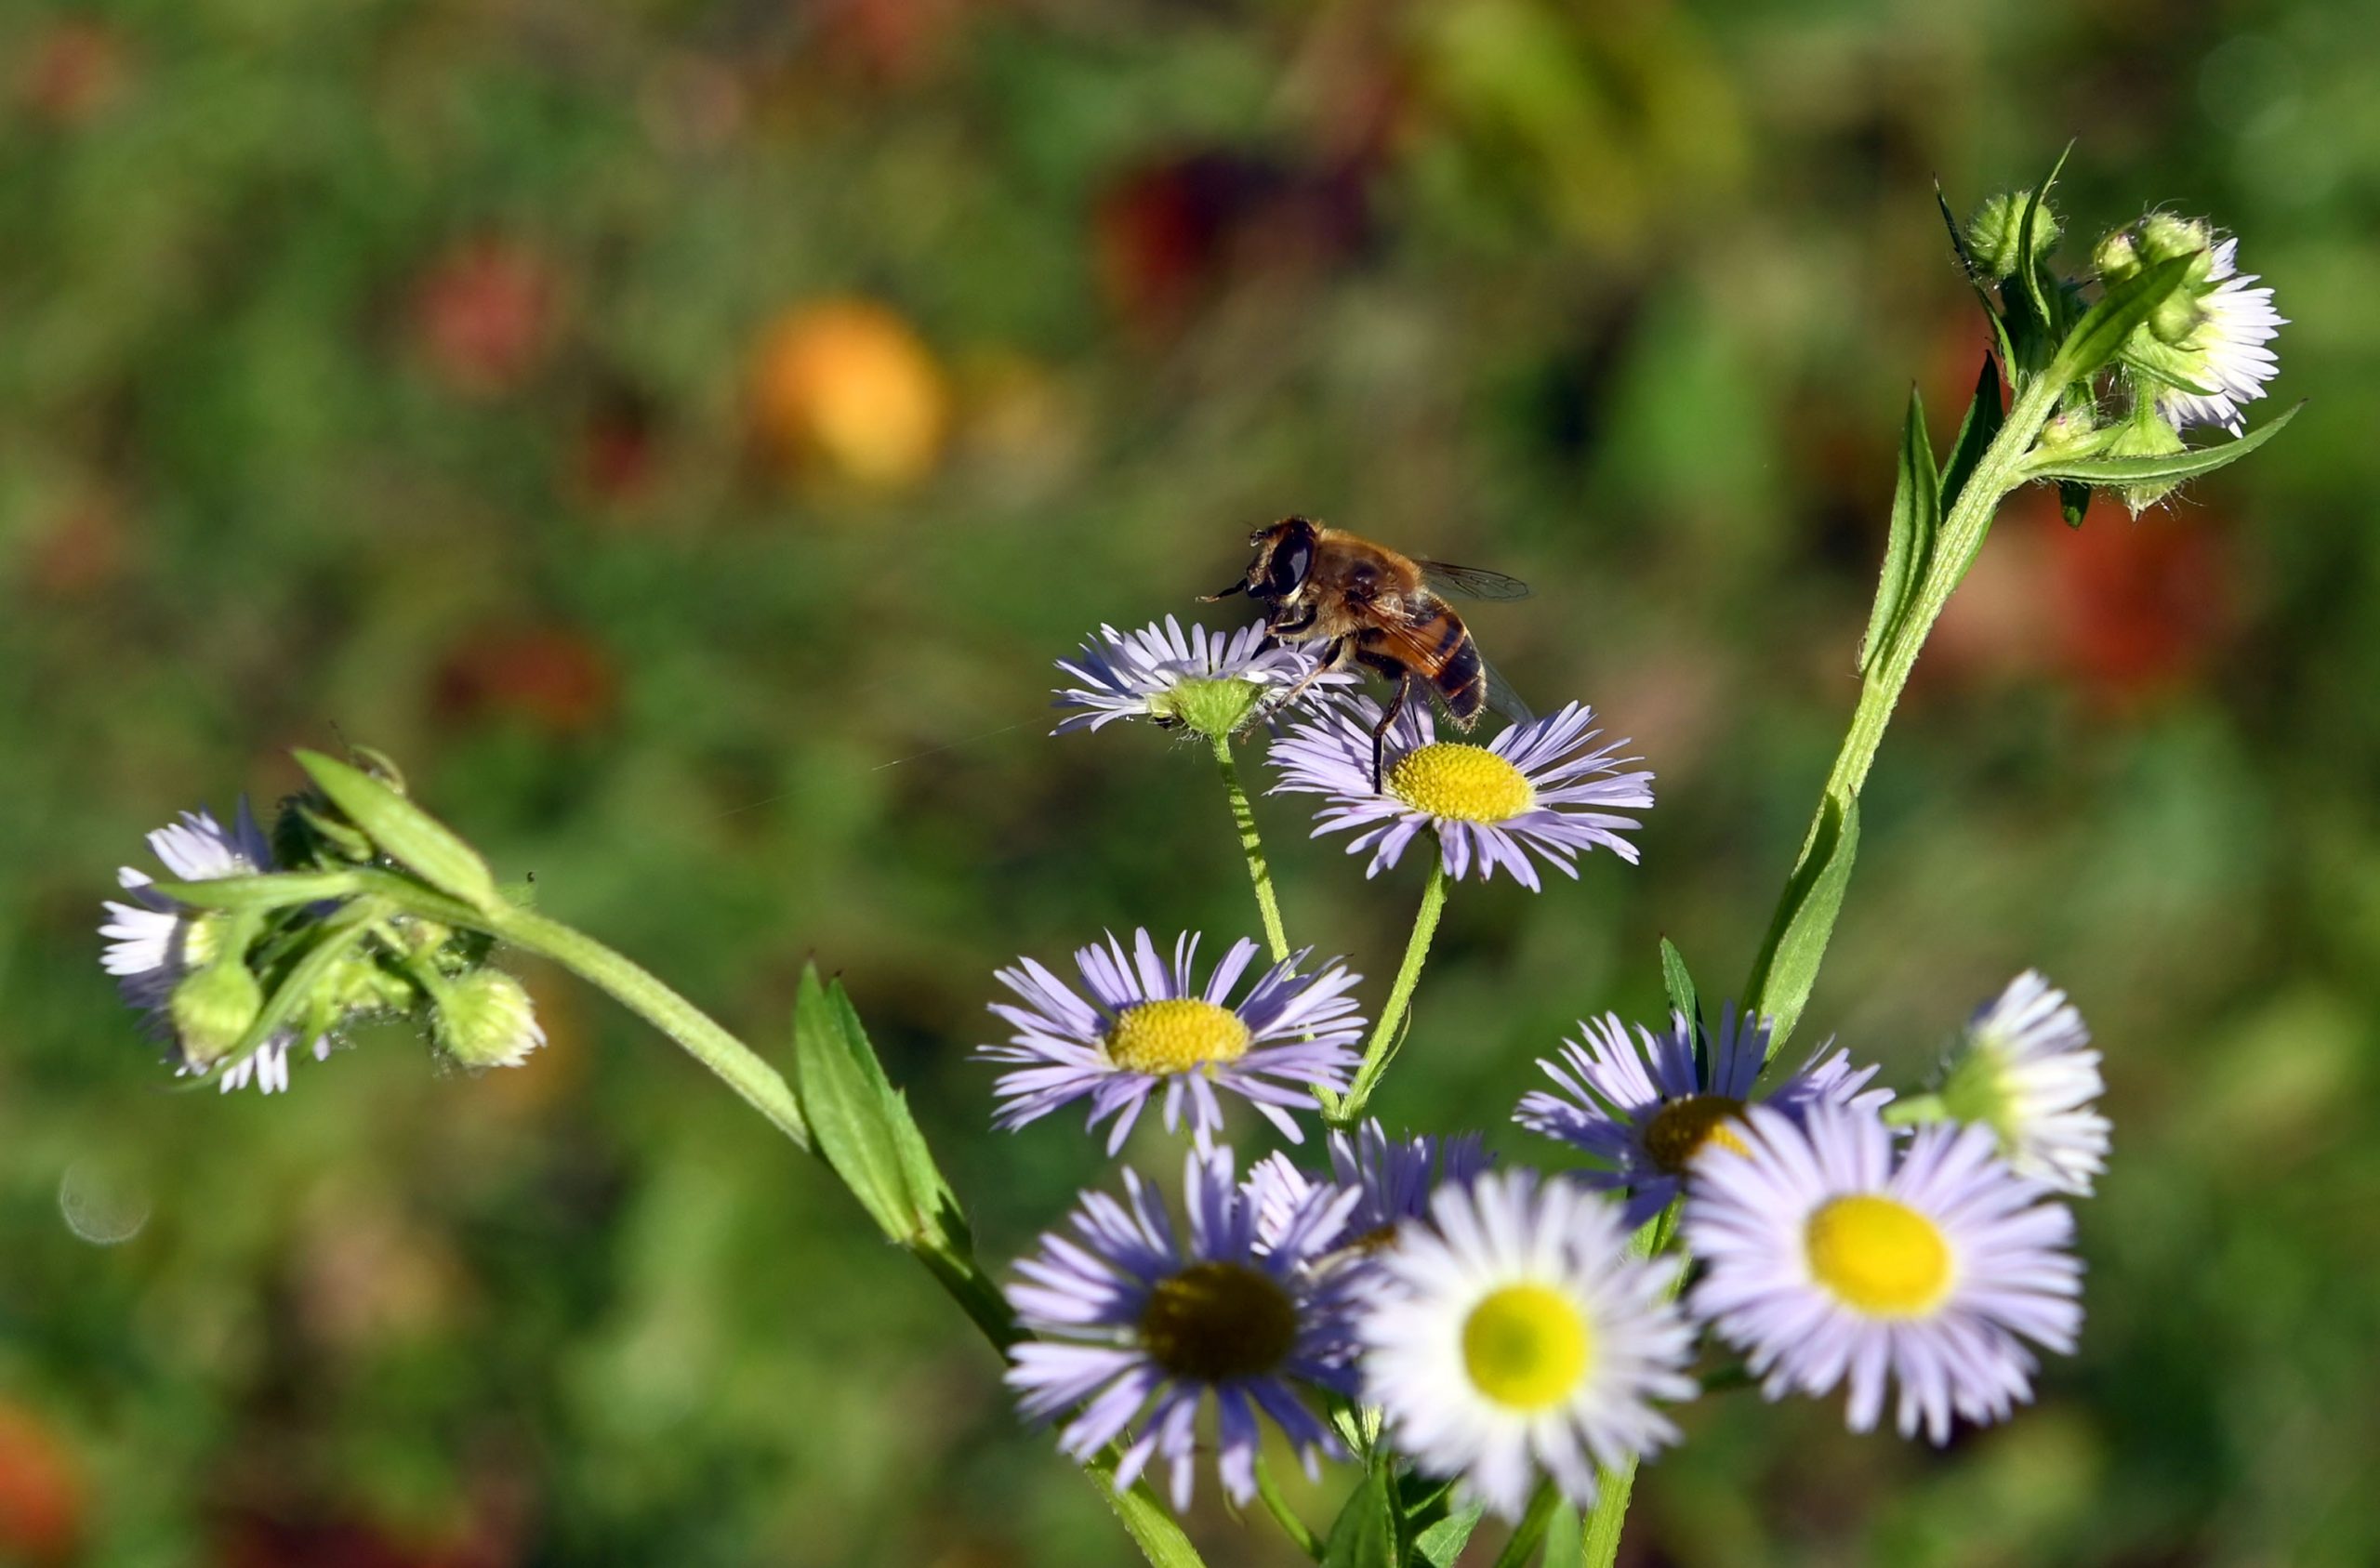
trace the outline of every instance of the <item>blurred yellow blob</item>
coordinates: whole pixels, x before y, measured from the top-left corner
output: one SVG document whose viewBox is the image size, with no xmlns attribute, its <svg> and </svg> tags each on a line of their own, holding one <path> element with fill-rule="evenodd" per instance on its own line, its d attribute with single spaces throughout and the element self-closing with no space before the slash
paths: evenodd
<svg viewBox="0 0 2380 1568">
<path fill-rule="evenodd" d="M 906 321 L 882 306 L 855 298 L 806 305 L 779 318 L 764 334 L 750 387 L 755 433 L 770 459 L 795 471 L 826 473 L 871 489 L 892 490 L 915 482 L 932 469 L 942 452 L 950 419 L 950 393 L 941 366 Z"/>
</svg>

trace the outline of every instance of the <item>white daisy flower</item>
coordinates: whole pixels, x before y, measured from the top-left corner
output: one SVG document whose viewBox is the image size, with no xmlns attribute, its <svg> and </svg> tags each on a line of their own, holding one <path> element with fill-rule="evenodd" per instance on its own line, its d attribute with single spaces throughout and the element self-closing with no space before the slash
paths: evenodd
<svg viewBox="0 0 2380 1568">
<path fill-rule="evenodd" d="M 2105 1170 L 2112 1124 L 2093 1106 L 2105 1088 L 2099 1067 L 2100 1053 L 2089 1048 L 2090 1033 L 2064 993 L 2035 970 L 2027 970 L 1977 1012 L 1943 1067 L 1938 1092 L 1947 1112 L 1957 1120 L 1988 1126 L 1998 1138 L 2003 1155 L 2018 1173 L 2067 1192 L 2088 1196 L 2095 1177 Z"/>
<path fill-rule="evenodd" d="M 133 903 L 105 903 L 108 918 L 99 930 L 109 940 L 101 960 L 127 1003 L 147 1014 L 152 1030 L 171 1039 L 171 996 L 186 978 L 212 964 L 222 921 L 178 904 L 154 889 L 151 875 L 130 866 L 119 868 L 119 883 Z M 269 872 L 275 868 L 270 847 L 245 797 L 228 828 L 205 810 L 182 813 L 178 822 L 148 835 L 151 850 L 177 881 L 195 881 Z M 254 1082 L 267 1094 L 288 1087 L 288 1055 L 298 1043 L 297 1032 L 284 1029 L 233 1061 L 192 1061 L 176 1041 L 171 1056 L 178 1074 L 201 1075 L 214 1070 L 225 1093 Z M 331 1041 L 326 1037 L 311 1041 L 316 1060 L 327 1059 Z"/>
<path fill-rule="evenodd" d="M 2236 261 L 2237 238 L 2225 237 L 2211 246 L 2207 283 L 2195 294 L 2200 319 L 2195 329 L 2175 346 L 2185 358 L 2190 381 L 2208 389 L 2204 395 L 2164 387 L 2157 393 L 2157 410 L 2178 429 L 2200 424 L 2220 426 L 2236 437 L 2244 432 L 2243 404 L 2266 396 L 2266 384 L 2278 373 L 2277 356 L 2268 345 L 2287 320 L 2277 313 L 2272 287 L 2252 287 L 2257 275 L 2239 273 Z"/>
<path fill-rule="evenodd" d="M 1755 1100 L 1755 1087 L 1769 1056 L 1767 1021 L 1740 1020 L 1728 1004 L 1698 1062 L 1694 1026 L 1674 1011 L 1668 1031 L 1659 1036 L 1639 1025 L 1632 1041 L 1628 1027 L 1616 1014 L 1580 1022 L 1581 1041 L 1565 1041 L 1558 1059 L 1540 1059 L 1539 1065 L 1558 1087 L 1526 1094 L 1514 1113 L 1516 1123 L 1599 1158 L 1605 1167 L 1573 1173 L 1585 1186 L 1627 1194 L 1625 1223 L 1633 1229 L 1654 1218 L 1683 1193 L 1688 1172 L 1709 1149 L 1743 1150 L 1739 1133 L 1746 1106 L 1762 1102 L 1794 1115 L 1812 1103 L 1847 1104 L 1876 1111 L 1893 1099 L 1889 1089 L 1863 1089 L 1878 1068 L 1854 1066 L 1847 1052 L 1821 1043 L 1799 1069 L 1780 1074 Z"/>
<path fill-rule="evenodd" d="M 1674 1441 L 1677 1430 L 1650 1402 L 1689 1398 L 1699 1387 L 1686 1372 L 1694 1333 L 1670 1298 L 1679 1261 L 1629 1258 L 1618 1208 L 1572 1183 L 1517 1169 L 1481 1175 L 1467 1186 L 1441 1185 L 1432 1200 L 1429 1224 L 1409 1220 L 1378 1258 L 1373 1298 L 1356 1319 L 1367 1402 L 1382 1409 L 1385 1439 L 1426 1474 L 1459 1479 L 1461 1492 L 1509 1520 L 1520 1517 L 1542 1471 L 1576 1507 L 1593 1503 L 1597 1467 L 1616 1467 Z"/>
<path fill-rule="evenodd" d="M 1689 1310 L 1741 1351 L 1772 1401 L 1792 1390 L 1820 1396 L 1848 1380 L 1848 1426 L 1864 1432 L 1881 1418 L 1888 1379 L 1897 1386 L 1897 1430 L 1946 1443 L 1953 1414 L 1979 1423 L 2003 1418 L 2030 1397 L 2036 1362 L 2023 1341 L 2070 1353 L 2081 1324 L 2080 1263 L 2070 1255 L 2071 1214 L 1999 1160 L 1989 1130 L 1939 1122 L 1920 1128 L 1895 1157 L 1895 1139 L 1874 1114 L 1818 1104 L 1797 1120 L 1758 1105 L 1746 1113 L 1744 1154 L 1704 1161 L 1696 1171 L 1684 1212 L 1685 1245 L 1708 1271 L 1690 1294 Z"/>
<path fill-rule="evenodd" d="M 1228 732 L 1245 720 L 1267 692 L 1284 691 L 1314 674 L 1317 657 L 1311 650 L 1274 642 L 1262 620 L 1226 635 L 1195 625 L 1186 633 L 1172 615 L 1130 633 L 1104 625 L 1072 660 L 1057 660 L 1058 668 L 1080 684 L 1056 689 L 1053 707 L 1084 709 L 1061 720 L 1052 734 L 1086 727 L 1095 730 L 1117 719 L 1145 718 L 1165 725 L 1185 721 L 1206 732 Z M 1337 672 L 1315 677 L 1308 690 L 1318 697 L 1324 688 L 1352 683 L 1353 674 Z"/>
</svg>

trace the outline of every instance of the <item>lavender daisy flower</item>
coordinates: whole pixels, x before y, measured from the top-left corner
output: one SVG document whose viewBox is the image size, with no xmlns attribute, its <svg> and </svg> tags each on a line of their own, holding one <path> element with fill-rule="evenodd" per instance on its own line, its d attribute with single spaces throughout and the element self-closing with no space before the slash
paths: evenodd
<svg viewBox="0 0 2380 1568">
<path fill-rule="evenodd" d="M 1060 721 L 1052 734 L 1085 727 L 1094 730 L 1120 718 L 1148 718 L 1165 725 L 1184 721 L 1206 733 L 1229 733 L 1245 721 L 1266 692 L 1287 689 L 1313 674 L 1316 660 L 1312 651 L 1274 642 L 1262 621 L 1224 635 L 1196 625 L 1186 633 L 1170 614 L 1164 621 L 1125 634 L 1107 625 L 1071 660 L 1058 660 L 1059 669 L 1081 684 L 1055 690 L 1054 707 L 1085 709 Z M 1351 674 L 1317 676 L 1309 690 L 1353 681 Z"/>
<path fill-rule="evenodd" d="M 1356 1318 L 1367 1403 L 1382 1407 L 1386 1438 L 1426 1475 L 1458 1478 L 1461 1490 L 1507 1519 L 1518 1519 L 1541 1470 L 1575 1507 L 1593 1504 L 1597 1466 L 1616 1469 L 1676 1439 L 1676 1428 L 1651 1402 L 1691 1398 L 1699 1388 L 1685 1369 L 1692 1355 L 1693 1331 L 1671 1298 L 1681 1260 L 1631 1258 L 1616 1208 L 1567 1181 L 1512 1169 L 1483 1175 L 1467 1186 L 1441 1185 L 1431 1203 L 1429 1222 L 1408 1221 L 1377 1259 L 1377 1280 Z"/>
<path fill-rule="evenodd" d="M 1465 1184 L 1492 1164 L 1477 1132 L 1442 1138 L 1420 1133 L 1393 1140 L 1377 1119 L 1367 1119 L 1352 1138 L 1344 1131 L 1332 1131 L 1327 1142 L 1332 1176 L 1326 1182 L 1300 1171 L 1285 1153 L 1276 1152 L 1251 1167 L 1246 1186 L 1255 1211 L 1259 1244 L 1269 1247 L 1290 1225 L 1313 1192 L 1333 1187 L 1355 1192 L 1358 1200 L 1348 1214 L 1344 1236 L 1334 1240 L 1339 1250 L 1374 1248 L 1391 1240 L 1399 1223 L 1424 1215 L 1435 1189 L 1442 1183 Z"/>
<path fill-rule="evenodd" d="M 1742 1154 L 1699 1164 L 1683 1217 L 1686 1245 L 1708 1271 L 1690 1295 L 1690 1311 L 1741 1351 L 1772 1401 L 1792 1390 L 1820 1396 L 1848 1379 L 1848 1426 L 1867 1431 L 1881 1418 L 1888 1377 L 1898 1387 L 1897 1430 L 1909 1437 L 1923 1424 L 1932 1443 L 1947 1442 L 1953 1413 L 1978 1423 L 2004 1417 L 2030 1397 L 2036 1363 L 2022 1340 L 2070 1353 L 2081 1324 L 2080 1263 L 2070 1255 L 2071 1214 L 1997 1158 L 1990 1130 L 1938 1122 L 1918 1129 L 1895 1159 L 1895 1139 L 1876 1116 L 1846 1106 L 1812 1105 L 1798 1121 L 1761 1106 L 1747 1111 Z"/>
<path fill-rule="evenodd" d="M 2093 1106 L 2104 1089 L 2098 1052 L 2089 1048 L 2090 1033 L 2064 993 L 2036 971 L 2029 970 L 2016 978 L 2000 995 L 1978 1009 L 1943 1068 L 1938 1094 L 1950 1117 L 1991 1127 L 2003 1156 L 2018 1173 L 2066 1192 L 2088 1195 L 2106 1165 L 2112 1124 Z"/>
<path fill-rule="evenodd" d="M 1693 1025 L 1680 1013 L 1659 1036 L 1637 1025 L 1633 1038 L 1617 1014 L 1581 1022 L 1582 1041 L 1565 1041 L 1558 1058 L 1538 1062 L 1560 1091 L 1532 1090 L 1518 1102 L 1514 1121 L 1597 1157 L 1607 1168 L 1577 1171 L 1573 1177 L 1593 1189 L 1627 1192 L 1626 1223 L 1633 1229 L 1657 1216 L 1683 1192 L 1687 1175 L 1707 1149 L 1744 1150 L 1740 1128 L 1768 1054 L 1768 1024 L 1739 1017 L 1730 1004 L 1709 1036 L 1706 1067 L 1697 1065 Z M 1759 1100 L 1794 1116 L 1815 1104 L 1845 1104 L 1873 1112 L 1893 1099 L 1888 1089 L 1861 1090 L 1878 1069 L 1854 1067 L 1846 1052 L 1821 1044 L 1804 1065 L 1774 1084 Z"/>
<path fill-rule="evenodd" d="M 1315 836 L 1355 828 L 1349 852 L 1372 851 L 1368 877 L 1395 863 L 1408 845 L 1426 828 L 1435 832 L 1445 874 L 1460 879 L 1475 866 L 1484 880 L 1501 864 L 1532 891 L 1540 886 L 1531 853 L 1575 877 L 1577 854 L 1600 846 L 1633 864 L 1639 852 L 1620 833 L 1641 824 L 1614 811 L 1652 806 L 1649 771 L 1618 772 L 1625 742 L 1588 749 L 1596 736 L 1592 710 L 1576 703 L 1549 717 L 1509 727 L 1485 745 L 1437 740 L 1426 707 L 1408 704 L 1387 734 L 1380 790 L 1372 787 L 1372 732 L 1382 712 L 1369 697 L 1355 697 L 1297 727 L 1271 749 L 1283 776 L 1271 793 L 1300 792 L 1327 796 Z"/>
<path fill-rule="evenodd" d="M 1323 1240 L 1342 1229 L 1355 1194 L 1320 1190 L 1297 1206 L 1270 1248 L 1257 1248 L 1253 1211 L 1236 1184 L 1231 1152 L 1222 1148 L 1189 1153 L 1183 1173 L 1189 1239 L 1184 1246 L 1163 1204 L 1133 1172 L 1125 1172 L 1127 1202 L 1088 1192 L 1070 1219 L 1075 1237 L 1046 1233 L 1038 1255 L 1021 1262 L 1007 1293 L 1024 1324 L 1040 1338 L 1016 1345 L 1007 1379 L 1027 1418 L 1039 1425 L 1081 1405 L 1061 1434 L 1061 1452 L 1082 1462 L 1138 1425 L 1116 1469 L 1116 1486 L 1126 1490 L 1154 1458 L 1169 1465 L 1171 1501 L 1178 1511 L 1192 1500 L 1197 1410 L 1210 1394 L 1218 1413 L 1217 1468 L 1224 1491 L 1238 1505 L 1253 1496 L 1261 1416 L 1269 1416 L 1314 1475 L 1321 1456 L 1341 1454 L 1340 1444 L 1297 1391 L 1301 1383 L 1351 1395 L 1350 1282 L 1306 1267 Z"/>
<path fill-rule="evenodd" d="M 152 1030 L 170 1041 L 170 1059 L 178 1075 L 202 1075 L 215 1069 L 225 1093 L 255 1082 L 266 1094 L 288 1087 L 288 1057 L 298 1043 L 297 1031 L 281 1030 L 233 1061 L 194 1055 L 176 1031 L 172 1009 L 174 995 L 191 977 L 214 967 L 228 923 L 223 917 L 187 908 L 154 889 L 152 876 L 135 867 L 120 867 L 117 879 L 132 903 L 107 902 L 100 933 L 109 940 L 101 959 L 127 1004 L 143 1012 Z M 271 872 L 276 868 L 269 844 L 245 797 L 228 827 L 205 810 L 181 813 L 178 822 L 148 835 L 151 850 L 176 880 L 195 881 Z M 311 1041 L 315 1059 L 326 1059 L 332 1044 L 326 1036 Z"/>
<path fill-rule="evenodd" d="M 1023 1004 L 994 1003 L 989 1009 L 1017 1029 L 1009 1045 L 981 1047 L 978 1060 L 1025 1064 L 999 1076 L 995 1126 L 1012 1130 L 1080 1098 L 1091 1100 L 1090 1127 L 1114 1117 L 1106 1149 L 1117 1152 L 1149 1100 L 1162 1087 L 1166 1127 L 1178 1127 L 1184 1104 L 1201 1144 L 1223 1125 L 1218 1088 L 1244 1097 L 1295 1142 L 1302 1136 L 1291 1110 L 1313 1107 L 1315 1087 L 1345 1091 L 1364 1023 L 1349 993 L 1362 979 L 1333 959 L 1309 974 L 1296 974 L 1310 948 L 1264 971 L 1236 1004 L 1228 999 L 1259 950 L 1250 939 L 1234 942 L 1201 990 L 1192 978 L 1198 936 L 1185 932 L 1177 940 L 1170 969 L 1161 960 L 1149 932 L 1142 929 L 1129 955 L 1115 935 L 1074 955 L 1090 1002 L 1031 957 L 996 976 Z"/>
</svg>

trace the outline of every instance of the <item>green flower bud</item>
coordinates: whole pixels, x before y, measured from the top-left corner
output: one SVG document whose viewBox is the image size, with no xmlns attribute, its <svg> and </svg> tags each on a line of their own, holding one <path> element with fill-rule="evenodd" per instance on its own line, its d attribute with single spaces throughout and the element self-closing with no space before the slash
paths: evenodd
<svg viewBox="0 0 2380 1568">
<path fill-rule="evenodd" d="M 2107 457 L 2166 456 L 2185 451 L 2185 443 L 2175 428 L 2158 413 L 2153 388 L 2144 384 L 2133 388 L 2134 405 L 2131 413 L 2103 451 Z M 2162 500 L 2177 487 L 2179 481 L 2156 481 L 2114 487 L 2135 517 Z"/>
<path fill-rule="evenodd" d="M 2198 329 L 2205 315 L 2191 286 L 2187 283 L 2164 298 L 2147 323 L 2149 332 L 2162 342 L 2175 348 L 2185 344 Z"/>
<path fill-rule="evenodd" d="M 527 992 L 515 978 L 498 969 L 483 968 L 446 984 L 432 1009 L 433 1033 L 440 1048 L 457 1064 L 473 1069 L 520 1065 L 545 1039 Z"/>
<path fill-rule="evenodd" d="M 2212 232 L 2204 221 L 2179 218 L 2166 213 L 2152 213 L 2142 219 L 2138 227 L 2138 249 L 2144 264 L 2153 265 L 2177 257 L 2206 253 L 2212 244 Z"/>
<path fill-rule="evenodd" d="M 2121 229 L 2105 235 L 2093 249 L 2093 269 L 2103 282 L 2112 283 L 2132 276 L 2141 269 L 2141 260 L 2137 245 L 2129 229 Z"/>
<path fill-rule="evenodd" d="M 1949 1119 L 1991 1128 L 2004 1148 L 2014 1140 L 2019 1108 L 2011 1095 L 2000 1060 L 1994 1053 L 1975 1048 L 1972 1039 L 1964 1041 L 1945 1066 L 1941 1083 L 1934 1097 Z"/>
<path fill-rule="evenodd" d="M 1966 238 L 1971 257 L 1995 280 L 2013 276 L 2020 265 L 2019 231 L 2031 191 L 2020 191 L 1992 196 L 1983 203 L 1969 222 Z M 2035 211 L 2032 233 L 2032 251 L 2036 259 L 2048 256 L 2062 233 L 2061 225 L 2045 201 Z"/>
<path fill-rule="evenodd" d="M 211 1066 L 230 1053 L 255 1022 L 265 1003 L 260 986 L 238 955 L 227 955 L 225 960 L 191 972 L 174 987 L 167 1008 L 181 1054 L 187 1063 L 201 1070 Z"/>
<path fill-rule="evenodd" d="M 2093 411 L 2086 406 L 2062 410 L 2045 424 L 2037 442 L 2038 450 L 2044 455 L 2053 456 L 2069 455 L 2092 444 L 2098 432 L 2098 427 Z"/>
<path fill-rule="evenodd" d="M 1235 733 L 1250 720 L 1264 692 L 1264 687 L 1245 679 L 1184 678 L 1169 691 L 1149 700 L 1150 712 L 1161 722 L 1178 722 L 1209 738 L 1225 738 Z"/>
</svg>

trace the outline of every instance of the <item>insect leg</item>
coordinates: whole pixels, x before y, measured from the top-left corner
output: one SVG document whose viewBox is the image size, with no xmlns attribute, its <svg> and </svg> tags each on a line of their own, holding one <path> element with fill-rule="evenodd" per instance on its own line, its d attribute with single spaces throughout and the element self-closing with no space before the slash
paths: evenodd
<svg viewBox="0 0 2380 1568">
<path fill-rule="evenodd" d="M 1382 789 L 1383 781 L 1385 735 L 1399 715 L 1409 697 L 1416 679 L 1408 670 L 1401 675 L 1395 684 L 1395 694 L 1387 705 L 1380 721 L 1372 732 L 1372 785 L 1376 793 Z"/>
<path fill-rule="evenodd" d="M 1218 592 L 1198 597 L 1199 602 L 1215 602 L 1247 590 L 1248 586 L 1247 581 L 1243 578 L 1233 583 Z"/>
<path fill-rule="evenodd" d="M 1289 688 L 1263 705 L 1261 711 L 1267 716 L 1282 711 L 1291 705 L 1323 676 L 1335 671 L 1346 664 L 1351 646 L 1349 639 L 1342 638 L 1325 645 L 1315 666 Z"/>
</svg>

